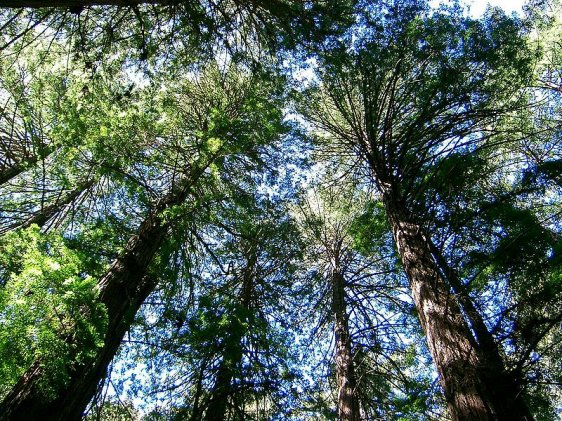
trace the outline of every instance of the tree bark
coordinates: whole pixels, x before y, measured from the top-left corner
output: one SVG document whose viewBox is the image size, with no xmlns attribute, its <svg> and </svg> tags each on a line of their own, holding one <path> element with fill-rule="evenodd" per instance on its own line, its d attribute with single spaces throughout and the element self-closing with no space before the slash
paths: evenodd
<svg viewBox="0 0 562 421">
<path fill-rule="evenodd" d="M 336 267 L 332 274 L 332 310 L 334 318 L 334 329 L 336 348 L 335 363 L 336 361 L 336 378 L 338 386 L 338 418 L 343 421 L 360 421 L 360 409 L 359 402 L 356 391 L 357 385 L 354 368 L 351 341 L 349 330 L 345 297 L 345 280 L 340 271 Z"/>
<path fill-rule="evenodd" d="M 106 273 L 98 282 L 100 293 L 99 299 L 107 308 L 108 324 L 103 345 L 92 360 L 79 364 L 72 360 L 68 362 L 69 379 L 61 389 L 57 390 L 57 399 L 49 401 L 44 399 L 39 386 L 40 382 L 45 381 L 50 375 L 37 360 L 20 379 L 0 405 L 0 420 L 32 420 L 37 419 L 57 421 L 65 421 L 80 420 L 87 405 L 92 398 L 100 381 L 105 375 L 108 366 L 115 354 L 139 307 L 156 286 L 156 281 L 146 276 L 148 267 L 161 244 L 168 230 L 168 225 L 163 222 L 160 216 L 161 211 L 172 205 L 182 203 L 189 191 L 185 188 L 177 192 L 168 194 L 140 225 L 136 235 L 130 238 L 124 251 L 112 264 Z"/>
<path fill-rule="evenodd" d="M 530 420 L 534 419 L 523 397 L 520 379 L 515 378 L 506 368 L 498 345 L 485 323 L 481 315 L 460 279 L 457 272 L 450 266 L 441 252 L 429 238 L 428 243 L 436 262 L 456 296 L 457 300 L 468 320 L 476 337 L 478 353 L 482 362 L 481 375 L 490 393 L 490 398 L 499 420 Z"/>
<path fill-rule="evenodd" d="M 454 421 L 477 420 L 489 420 L 498 419 L 494 408 L 490 407 L 489 392 L 481 375 L 482 363 L 476 349 L 476 344 L 469 328 L 454 297 L 451 293 L 434 260 L 421 227 L 409 219 L 405 206 L 393 190 L 383 192 L 383 200 L 396 245 L 410 283 L 413 300 L 416 306 L 421 324 L 426 336 L 429 349 L 437 369 L 451 416 Z"/>
<path fill-rule="evenodd" d="M 223 353 L 223 358 L 218 369 L 215 383 L 213 387 L 205 415 L 205 421 L 224 421 L 226 418 L 228 400 L 234 392 L 232 382 L 236 373 L 236 367 L 241 363 L 243 356 L 243 346 L 242 341 L 246 332 L 243 326 L 234 326 L 236 324 L 245 322 L 238 317 L 234 317 L 231 323 L 230 334 L 226 341 Z M 242 286 L 239 299 L 240 306 L 246 314 L 251 308 L 251 301 L 254 294 L 254 289 L 255 275 L 254 271 L 257 263 L 257 252 L 256 245 L 252 244 L 246 266 L 244 269 L 242 277 Z"/>
</svg>

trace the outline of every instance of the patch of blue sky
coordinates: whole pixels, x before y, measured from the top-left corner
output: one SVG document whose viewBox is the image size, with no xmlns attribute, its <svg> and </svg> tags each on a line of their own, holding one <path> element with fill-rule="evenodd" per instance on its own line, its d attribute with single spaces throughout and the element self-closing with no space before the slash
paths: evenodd
<svg viewBox="0 0 562 421">
<path fill-rule="evenodd" d="M 499 7 L 509 14 L 514 12 L 519 14 L 522 12 L 523 6 L 526 2 L 525 0 L 462 0 L 459 2 L 468 8 L 470 15 L 476 18 L 481 17 L 485 12 L 488 6 Z M 450 5 L 454 4 L 454 0 L 431 0 L 430 2 L 431 6 L 436 7 L 440 5 Z"/>
</svg>

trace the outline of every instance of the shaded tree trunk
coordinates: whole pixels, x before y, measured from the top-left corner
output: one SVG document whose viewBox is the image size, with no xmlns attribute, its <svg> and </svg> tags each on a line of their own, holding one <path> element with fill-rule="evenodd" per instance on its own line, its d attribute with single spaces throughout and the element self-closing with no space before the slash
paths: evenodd
<svg viewBox="0 0 562 421">
<path fill-rule="evenodd" d="M 343 421 L 360 421 L 360 408 L 356 390 L 357 384 L 354 369 L 351 341 L 349 330 L 345 297 L 345 280 L 340 271 L 336 268 L 332 274 L 332 310 L 334 318 L 334 329 L 336 348 L 335 363 L 336 361 L 336 378 L 338 386 L 338 418 Z"/>
<path fill-rule="evenodd" d="M 22 220 L 14 223 L 5 228 L 0 230 L 0 233 L 2 233 L 19 228 L 27 228 L 34 224 L 42 227 L 57 214 L 63 210 L 68 205 L 72 203 L 90 188 L 94 185 L 94 180 L 84 183 L 74 190 L 70 191 L 65 194 L 58 197 L 55 202 L 38 210 L 37 212 Z"/>
<path fill-rule="evenodd" d="M 197 421 L 201 419 L 201 408 L 200 406 L 201 402 L 201 398 L 203 395 L 203 388 L 204 372 L 207 365 L 206 359 L 201 365 L 200 370 L 198 376 L 196 388 L 195 395 L 193 399 L 193 407 L 189 421 Z"/>
<path fill-rule="evenodd" d="M 212 390 L 211 395 L 204 419 L 207 421 L 224 421 L 227 410 L 228 400 L 232 393 L 232 382 L 234 375 L 234 370 L 237 363 L 242 357 L 242 353 L 240 349 L 240 342 L 242 338 L 232 335 L 229 339 L 223 358 L 218 369 L 215 383 Z"/>
<path fill-rule="evenodd" d="M 498 419 L 513 420 L 533 420 L 532 416 L 522 394 L 521 381 L 508 372 L 497 343 L 488 328 L 457 273 L 448 263 L 441 252 L 430 239 L 426 239 L 437 264 L 456 296 L 458 302 L 467 318 L 476 337 L 478 354 L 482 363 L 481 370 L 481 375 L 487 386 Z"/>
<path fill-rule="evenodd" d="M 475 420 L 490 420 L 497 419 L 496 409 L 490 406 L 489 391 L 481 374 L 482 363 L 471 331 L 466 323 L 454 296 L 450 291 L 436 264 L 421 227 L 409 220 L 405 205 L 390 187 L 382 194 L 390 226 L 405 270 L 410 282 L 413 300 L 416 306 L 421 324 L 426 336 L 429 349 L 435 363 L 446 398 L 451 417 L 456 421 Z"/>
<path fill-rule="evenodd" d="M 234 391 L 232 382 L 236 373 L 236 368 L 242 362 L 243 354 L 243 346 L 242 341 L 246 332 L 246 328 L 242 325 L 236 325 L 245 322 L 239 317 L 233 317 L 230 330 L 232 333 L 228 336 L 223 353 L 223 358 L 218 369 L 215 383 L 212 390 L 204 419 L 207 421 L 224 421 L 226 417 L 228 402 Z M 244 269 L 242 279 L 242 286 L 240 298 L 240 305 L 243 311 L 247 314 L 251 308 L 251 302 L 254 292 L 254 270 L 257 260 L 257 252 L 254 243 L 251 248 L 246 267 Z"/>
<path fill-rule="evenodd" d="M 32 420 L 37 419 L 59 421 L 80 420 L 87 405 L 94 395 L 99 383 L 105 375 L 109 364 L 114 356 L 139 307 L 156 286 L 156 281 L 147 276 L 147 269 L 168 231 L 168 225 L 163 223 L 160 217 L 160 212 L 170 206 L 184 202 L 189 190 L 185 188 L 177 192 L 166 195 L 141 224 L 136 235 L 130 238 L 124 251 L 112 264 L 106 273 L 98 282 L 100 293 L 99 300 L 107 307 L 108 323 L 103 345 L 92 360 L 79 363 L 71 359 L 68 363 L 69 379 L 62 388 L 56 391 L 57 399 L 48 401 L 42 394 L 41 383 L 47 381 L 50 375 L 42 365 L 40 361 L 36 361 L 19 380 L 0 405 L 0 420 Z"/>
<path fill-rule="evenodd" d="M 27 169 L 26 163 L 18 162 L 13 165 L 6 168 L 0 170 L 0 186 L 6 183 Z M 32 160 L 28 160 L 27 163 L 30 164 L 37 162 L 37 158 Z"/>
<path fill-rule="evenodd" d="M 30 156 L 23 157 L 17 161 L 0 169 L 0 185 L 3 185 L 27 170 L 31 166 L 50 155 L 54 150 L 54 149 L 46 146 L 41 148 L 41 152 Z M 0 0 L 0 7 L 3 7 L 2 0 Z"/>
</svg>

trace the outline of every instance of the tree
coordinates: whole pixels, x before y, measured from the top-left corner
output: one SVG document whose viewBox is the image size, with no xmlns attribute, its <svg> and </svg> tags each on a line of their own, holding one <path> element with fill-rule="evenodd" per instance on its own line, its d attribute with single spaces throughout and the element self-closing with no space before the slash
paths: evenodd
<svg viewBox="0 0 562 421">
<path fill-rule="evenodd" d="M 200 92 L 202 101 L 210 101 L 194 105 L 197 113 L 206 108 L 210 110 L 203 121 L 187 120 L 188 128 L 185 147 L 197 147 L 198 154 L 191 157 L 183 156 L 184 162 L 172 176 L 170 191 L 151 203 L 143 220 L 123 250 L 98 280 L 99 300 L 105 307 L 109 322 L 102 346 L 95 350 L 94 356 L 79 364 L 72 357 L 67 360 L 69 377 L 57 391 L 55 400 L 43 397 L 38 384 L 50 375 L 42 360 L 35 361 L 2 402 L 2 416 L 17 419 L 33 416 L 38 413 L 57 419 L 79 418 L 95 391 L 98 383 L 103 376 L 138 308 L 154 288 L 157 281 L 148 271 L 154 257 L 176 218 L 174 209 L 183 210 L 181 206 L 187 198 L 201 201 L 206 199 L 198 195 L 197 188 L 203 176 L 210 187 L 214 177 L 220 177 L 219 164 L 225 170 L 235 159 L 228 163 L 226 157 L 246 154 L 277 136 L 279 125 L 277 108 L 271 108 L 275 100 L 269 93 L 267 85 L 251 84 L 245 76 L 233 69 L 225 80 L 218 70 L 212 71 L 191 85 L 193 92 Z M 271 106 L 252 108 L 252 113 L 243 112 L 247 103 L 257 105 L 255 101 L 265 101 Z M 240 95 L 234 98 L 236 102 L 233 107 L 225 93 L 234 88 Z M 193 125 L 198 128 L 197 123 L 204 124 L 194 136 Z M 218 79 L 224 81 L 222 85 L 213 85 Z M 237 132 L 229 135 L 235 126 Z M 220 104 L 212 99 L 220 99 Z"/>
<path fill-rule="evenodd" d="M 424 0 L 301 1 L 57 0 L 8 0 L 0 11 L 0 319 L 0 419 L 77 419 L 81 417 L 163 419 L 409 419 L 555 419 L 562 373 L 562 311 L 560 199 L 561 195 L 559 0 L 531 1 L 521 19 L 490 7 L 482 19 L 469 18 L 458 4 L 433 8 Z M 308 65 L 318 70 L 309 87 L 299 69 Z"/>
<path fill-rule="evenodd" d="M 377 17 L 367 9 L 363 16 L 363 36 L 348 39 L 355 45 L 334 49 L 324 56 L 323 90 L 318 99 L 324 105 L 318 110 L 308 110 L 307 115 L 336 142 L 352 150 L 365 166 L 381 194 L 390 226 L 405 270 L 410 280 L 412 295 L 454 419 L 530 418 L 530 414 L 514 382 L 505 374 L 505 369 L 476 341 L 444 274 L 452 273 L 434 255 L 430 234 L 426 229 L 427 209 L 417 207 L 425 193 L 424 188 L 435 172 L 437 160 L 454 152 L 469 153 L 480 148 L 494 146 L 493 131 L 489 132 L 501 115 L 519 108 L 516 79 L 521 84 L 526 83 L 531 54 L 526 53 L 517 23 L 494 11 L 482 23 L 460 17 L 454 12 L 429 12 L 423 1 L 380 3 L 382 9 Z M 497 378 L 502 382 L 505 393 L 498 393 Z M 497 368 L 491 377 L 488 371 L 493 367 Z"/>
<path fill-rule="evenodd" d="M 291 221 L 283 212 L 283 202 L 275 202 L 256 192 L 257 187 L 251 181 L 243 190 L 238 187 L 230 193 L 232 199 L 216 205 L 196 222 L 198 229 L 193 237 L 180 240 L 190 252 L 172 255 L 161 260 L 163 276 L 170 277 L 165 288 L 154 293 L 143 310 L 147 318 L 133 330 L 128 352 L 154 368 L 148 389 L 151 394 L 160 397 L 168 408 L 173 406 L 178 410 L 173 419 L 263 419 L 290 413 L 288 382 L 291 378 L 291 366 L 294 362 L 288 350 L 285 300 L 290 298 L 293 261 L 298 252 Z"/>
<path fill-rule="evenodd" d="M 302 230 L 310 236 L 306 242 L 311 261 L 324 263 L 325 267 L 318 268 L 328 286 L 327 287 L 330 304 L 330 314 L 333 321 L 333 334 L 335 338 L 335 365 L 337 388 L 337 412 L 339 420 L 354 421 L 361 419 L 358 385 L 354 360 L 352 337 L 349 325 L 349 314 L 347 292 L 348 283 L 346 279 L 354 258 L 345 229 L 347 221 L 341 216 L 339 220 L 332 216 L 330 207 L 334 205 L 334 197 L 328 192 L 326 200 L 322 200 L 319 194 L 308 199 L 301 208 Z M 319 247 L 318 253 L 313 251 Z"/>
<path fill-rule="evenodd" d="M 2 67 L 3 94 L 8 95 L 2 123 L 6 132 L 21 133 L 19 142 L 5 146 L 14 152 L 6 154 L 22 164 L 9 180 L 0 186 L 3 198 L 0 210 L 1 232 L 35 224 L 50 227 L 67 212 L 77 208 L 79 202 L 98 190 L 100 194 L 113 175 L 128 174 L 140 160 L 138 155 L 147 144 L 141 137 L 159 130 L 149 126 L 154 120 L 153 108 L 143 109 L 139 104 L 150 106 L 147 90 L 134 89 L 134 83 L 126 79 L 122 69 L 109 66 L 93 75 L 78 62 L 68 59 L 68 51 L 59 43 L 37 44 L 35 52 L 38 56 L 32 54 L 20 55 L 16 61 L 9 54 Z M 37 154 L 37 142 L 41 142 L 50 154 Z M 121 156 L 112 154 L 120 146 Z M 21 191 L 28 193 L 22 196 Z"/>
<path fill-rule="evenodd" d="M 194 2 L 171 0 L 124 1 L 120 0 L 96 1 L 76 1 L 44 2 L 32 0 L 19 2 L 1 2 L 5 45 L 0 45 L 0 51 L 11 46 L 18 51 L 26 48 L 29 38 L 33 39 L 33 32 L 43 25 L 55 28 L 54 36 L 63 35 L 71 42 L 76 53 L 90 69 L 94 70 L 100 66 L 107 57 L 118 52 L 126 55 L 133 60 L 144 62 L 156 62 L 160 59 L 189 62 L 212 57 L 217 45 L 227 49 L 235 58 L 250 57 L 256 63 L 261 62 L 265 53 L 293 48 L 298 45 L 310 46 L 311 41 L 319 40 L 338 31 L 340 23 L 348 18 L 350 2 L 328 0 L 320 2 L 305 3 L 291 0 L 257 1 L 247 2 L 236 0 L 223 1 L 205 0 Z"/>
<path fill-rule="evenodd" d="M 291 250 L 296 248 L 290 241 L 291 228 L 287 221 L 275 222 L 280 215 L 268 215 L 269 211 L 263 211 L 262 215 L 256 219 L 254 215 L 246 222 L 238 211 L 237 232 L 233 231 L 235 243 L 226 246 L 241 257 L 235 260 L 235 254 L 231 254 L 229 267 L 234 279 L 225 285 L 237 294 L 232 297 L 233 303 L 226 306 L 227 311 L 222 314 L 219 326 L 228 320 L 220 349 L 220 362 L 215 372 L 215 381 L 210 391 L 203 420 L 243 419 L 259 419 L 269 414 L 276 414 L 279 403 L 275 403 L 275 389 L 280 387 L 276 384 L 283 380 L 280 376 L 281 372 L 290 372 L 282 355 L 283 343 L 270 332 L 275 330 L 270 320 L 275 314 L 277 303 L 271 301 L 273 297 L 283 296 L 282 287 L 286 288 L 291 275 Z M 260 400 L 269 400 L 260 413 L 258 407 L 252 412 L 252 393 L 257 406 Z M 281 256 L 277 252 L 279 246 L 283 247 L 284 252 Z M 262 372 L 259 377 L 251 371 Z"/>
<path fill-rule="evenodd" d="M 303 265 L 309 274 L 312 292 L 306 318 L 316 321 L 315 332 L 329 329 L 333 344 L 333 358 L 323 364 L 331 363 L 334 378 L 333 395 L 338 419 L 397 419 L 401 416 L 422 416 L 433 409 L 434 402 L 422 401 L 429 389 L 423 387 L 424 380 L 423 370 L 415 366 L 420 362 L 417 345 L 404 343 L 403 337 L 414 338 L 419 335 L 411 327 L 411 304 L 403 299 L 406 284 L 400 274 L 382 206 L 373 196 L 374 192 L 361 190 L 356 184 L 336 188 L 332 183 L 336 175 L 321 177 L 321 182 L 309 187 L 303 194 L 295 211 L 305 246 L 305 258 Z M 412 403 L 417 399 L 419 408 Z M 409 370 L 418 370 L 413 375 Z"/>
</svg>

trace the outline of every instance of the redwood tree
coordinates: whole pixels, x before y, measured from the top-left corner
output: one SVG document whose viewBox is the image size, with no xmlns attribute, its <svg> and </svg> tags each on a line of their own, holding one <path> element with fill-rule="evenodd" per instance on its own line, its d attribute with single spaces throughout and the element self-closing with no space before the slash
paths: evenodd
<svg viewBox="0 0 562 421">
<path fill-rule="evenodd" d="M 232 68 L 225 74 L 211 64 L 208 69 L 191 81 L 180 81 L 191 101 L 186 105 L 183 101 L 188 97 L 180 95 L 176 102 L 167 100 L 165 113 L 174 110 L 179 126 L 167 125 L 160 137 L 170 133 L 184 132 L 185 137 L 172 140 L 169 145 L 154 150 L 150 157 L 150 166 L 161 171 L 157 184 L 161 195 L 146 204 L 146 213 L 126 245 L 97 281 L 98 299 L 105 309 L 108 321 L 102 343 L 98 345 L 84 358 L 83 353 L 85 344 L 75 343 L 74 334 L 64 339 L 72 348 L 80 351 L 80 356 L 71 353 L 64 364 L 65 379 L 56 384 L 49 384 L 52 367 L 40 358 L 34 361 L 1 403 L 1 419 L 27 419 L 41 416 L 50 419 L 79 419 L 94 394 L 134 317 L 139 307 L 157 284 L 159 275 L 150 273 L 149 268 L 162 243 L 172 228 L 178 225 L 178 220 L 187 218 L 207 201 L 222 200 L 213 190 L 217 183 L 230 182 L 231 166 L 244 165 L 246 169 L 254 166 L 261 147 L 275 140 L 283 130 L 278 106 L 280 99 L 277 95 L 274 82 L 258 82 L 252 75 Z M 177 152 L 183 162 L 170 173 L 166 161 L 157 161 L 157 154 L 166 155 Z M 263 103 L 264 107 L 246 108 L 249 104 Z M 162 192 L 162 184 L 168 187 L 168 192 Z M 50 394 L 45 393 L 45 384 L 49 386 Z M 191 155 L 180 155 L 189 150 Z M 194 127 L 200 127 L 194 134 Z"/>
<path fill-rule="evenodd" d="M 493 347 L 480 346 L 465 316 L 466 311 L 453 292 L 453 284 L 444 276 L 451 273 L 431 247 L 431 233 L 427 231 L 429 212 L 421 206 L 425 185 L 432 178 L 438 159 L 453 153 L 469 153 L 480 148 L 495 146 L 494 129 L 502 115 L 512 112 L 521 106 L 519 90 L 528 80 L 532 54 L 527 51 L 517 22 L 493 10 L 481 22 L 462 17 L 454 11 L 431 11 L 423 1 L 394 1 L 377 3 L 381 9 L 367 9 L 360 20 L 361 36 L 350 36 L 323 56 L 322 85 L 317 99 L 318 109 L 308 109 L 307 114 L 321 129 L 333 137 L 326 139 L 354 152 L 362 167 L 367 169 L 380 194 L 401 260 L 410 282 L 412 296 L 447 399 L 451 416 L 455 419 L 530 419 L 530 414 L 513 380 L 506 375 Z M 496 379 L 502 379 L 502 390 L 513 392 L 499 393 Z M 493 375 L 488 374 L 492 366 L 497 370 Z"/>
</svg>

